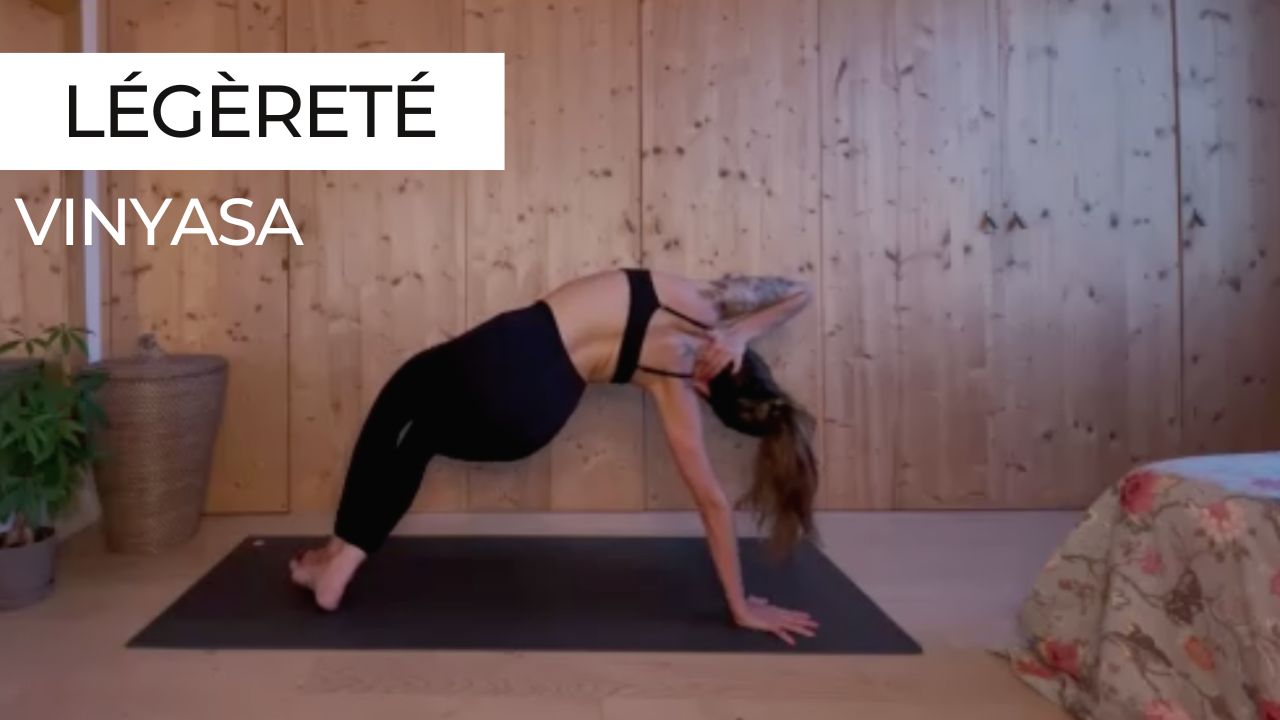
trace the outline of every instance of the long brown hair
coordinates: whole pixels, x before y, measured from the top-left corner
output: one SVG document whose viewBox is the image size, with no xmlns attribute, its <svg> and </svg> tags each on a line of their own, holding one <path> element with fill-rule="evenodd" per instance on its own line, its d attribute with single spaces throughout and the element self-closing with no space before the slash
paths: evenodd
<svg viewBox="0 0 1280 720">
<path fill-rule="evenodd" d="M 771 546 L 780 553 L 789 552 L 800 540 L 816 536 L 813 520 L 813 506 L 818 484 L 818 466 L 812 447 L 815 422 L 812 416 L 778 386 L 764 360 L 752 350 L 747 349 L 739 372 L 725 371 L 710 383 L 708 401 L 719 419 L 727 426 L 745 434 L 760 438 L 751 486 L 739 503 L 752 509 L 763 527 L 767 527 Z"/>
</svg>

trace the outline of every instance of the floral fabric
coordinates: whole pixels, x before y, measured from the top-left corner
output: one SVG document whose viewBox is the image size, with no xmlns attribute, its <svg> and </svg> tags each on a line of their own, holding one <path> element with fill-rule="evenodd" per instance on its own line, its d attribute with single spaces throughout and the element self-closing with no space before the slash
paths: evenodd
<svg viewBox="0 0 1280 720">
<path fill-rule="evenodd" d="M 1094 720 L 1280 720 L 1280 453 L 1196 457 L 1153 464 L 1133 471 L 1100 497 L 1043 569 L 1018 618 L 1026 645 L 1010 654 L 1014 673 L 1074 716 Z"/>
</svg>

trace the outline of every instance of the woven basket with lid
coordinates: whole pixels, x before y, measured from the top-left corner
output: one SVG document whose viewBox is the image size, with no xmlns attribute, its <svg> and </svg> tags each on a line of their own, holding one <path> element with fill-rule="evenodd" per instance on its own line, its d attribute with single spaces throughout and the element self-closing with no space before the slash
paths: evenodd
<svg viewBox="0 0 1280 720">
<path fill-rule="evenodd" d="M 108 547 L 116 553 L 154 553 L 188 540 L 198 530 L 207 492 L 215 441 L 222 414 L 227 378 L 227 359 L 215 355 L 165 354 L 158 351 L 149 337 L 143 337 L 141 354 L 133 357 L 106 360 L 89 367 L 106 373 L 107 379 L 98 396 L 108 422 L 97 435 L 102 456 L 95 464 L 95 479 L 102 507 L 103 527 Z"/>
</svg>

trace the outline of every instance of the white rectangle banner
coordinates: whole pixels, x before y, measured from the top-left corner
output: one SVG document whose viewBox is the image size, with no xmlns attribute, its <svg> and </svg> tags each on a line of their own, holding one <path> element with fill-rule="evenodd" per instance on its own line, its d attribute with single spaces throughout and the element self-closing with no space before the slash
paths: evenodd
<svg viewBox="0 0 1280 720">
<path fill-rule="evenodd" d="M 150 53 L 34 54 L 0 53 L 0 170 L 503 170 L 505 121 L 504 56 L 500 53 Z"/>
</svg>

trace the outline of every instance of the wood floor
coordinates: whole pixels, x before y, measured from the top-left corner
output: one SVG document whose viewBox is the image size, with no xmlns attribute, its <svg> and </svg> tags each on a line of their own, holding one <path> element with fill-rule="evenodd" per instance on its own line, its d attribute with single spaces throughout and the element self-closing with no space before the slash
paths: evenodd
<svg viewBox="0 0 1280 720">
<path fill-rule="evenodd" d="M 106 554 L 94 528 L 80 534 L 62 547 L 57 593 L 41 605 L 0 617 L 0 716 L 75 720 L 160 719 L 340 718 L 350 720 L 451 718 L 724 720 L 923 719 L 1034 720 L 1066 716 L 1015 680 L 1002 662 L 985 651 L 1014 642 L 1013 614 L 1038 568 L 1075 520 L 1074 513 L 832 513 L 821 520 L 828 554 L 927 648 L 921 657 L 822 657 L 545 653 L 224 652 L 125 650 L 122 644 L 247 533 L 322 533 L 328 522 L 318 517 L 211 518 L 191 544 L 158 557 L 125 557 Z M 609 534 L 684 534 L 697 531 L 695 519 L 685 514 L 638 515 L 502 515 L 414 516 L 401 531 L 412 533 Z"/>
</svg>

